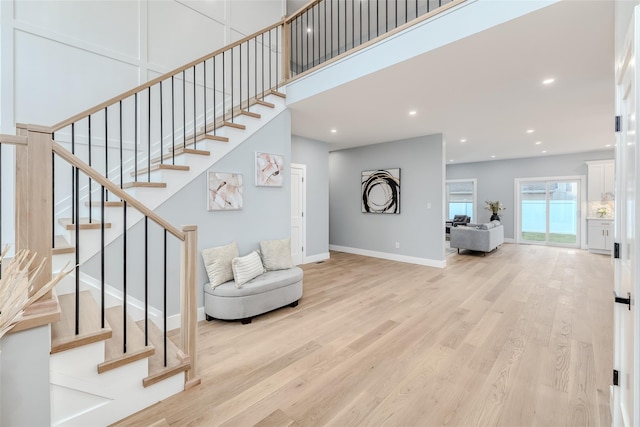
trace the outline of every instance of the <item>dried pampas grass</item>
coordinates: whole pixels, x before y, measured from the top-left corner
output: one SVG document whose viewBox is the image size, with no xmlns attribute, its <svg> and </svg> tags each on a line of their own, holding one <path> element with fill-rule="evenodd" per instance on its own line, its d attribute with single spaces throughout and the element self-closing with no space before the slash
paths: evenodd
<svg viewBox="0 0 640 427">
<path fill-rule="evenodd" d="M 37 266 L 33 267 L 36 263 L 36 254 L 32 254 L 27 250 L 21 250 L 10 260 L 6 266 L 4 261 L 9 250 L 7 245 L 0 255 L 0 268 L 2 268 L 2 276 L 0 280 L 0 338 L 13 328 L 23 314 L 24 310 L 54 288 L 59 281 L 71 271 L 62 271 L 53 279 L 29 297 L 34 279 L 41 273 L 45 263 L 44 258 Z"/>
</svg>

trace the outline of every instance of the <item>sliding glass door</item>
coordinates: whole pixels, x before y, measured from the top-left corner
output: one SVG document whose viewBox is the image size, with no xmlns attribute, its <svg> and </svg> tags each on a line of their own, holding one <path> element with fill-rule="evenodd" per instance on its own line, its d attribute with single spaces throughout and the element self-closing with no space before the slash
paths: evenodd
<svg viewBox="0 0 640 427">
<path fill-rule="evenodd" d="M 553 180 L 520 180 L 518 184 L 519 230 L 519 242 L 526 243 L 545 244 L 572 247 L 579 247 L 580 230 L 579 226 L 580 222 L 580 179 L 555 179 Z"/>
</svg>

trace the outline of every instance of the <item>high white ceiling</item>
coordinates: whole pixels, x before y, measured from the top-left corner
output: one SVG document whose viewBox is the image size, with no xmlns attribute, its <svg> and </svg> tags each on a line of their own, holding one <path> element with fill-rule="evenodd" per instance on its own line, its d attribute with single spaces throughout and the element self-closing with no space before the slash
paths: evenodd
<svg viewBox="0 0 640 427">
<path fill-rule="evenodd" d="M 436 133 L 445 135 L 447 163 L 458 163 L 538 156 L 607 149 L 607 144 L 614 144 L 614 17 L 612 1 L 570 1 L 560 2 L 501 25 L 291 105 L 293 134 L 328 142 L 330 151 Z M 555 83 L 543 85 L 542 80 L 555 77 Z M 415 116 L 408 115 L 411 110 L 417 111 Z"/>
</svg>

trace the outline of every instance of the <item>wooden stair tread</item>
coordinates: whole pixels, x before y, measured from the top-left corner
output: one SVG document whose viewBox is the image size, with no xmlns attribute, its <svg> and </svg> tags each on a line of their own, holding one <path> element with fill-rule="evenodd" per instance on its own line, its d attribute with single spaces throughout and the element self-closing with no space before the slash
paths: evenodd
<svg viewBox="0 0 640 427">
<path fill-rule="evenodd" d="M 227 137 L 219 136 L 217 135 L 205 134 L 204 139 L 216 141 L 221 142 L 229 142 L 229 138 Z"/>
<path fill-rule="evenodd" d="M 80 230 L 87 229 L 100 229 L 102 223 L 95 219 L 89 222 L 89 218 L 82 217 L 84 218 L 80 218 Z M 61 225 L 67 230 L 75 230 L 75 225 L 71 218 L 60 218 L 58 221 L 60 225 Z M 104 223 L 104 228 L 111 228 L 111 223 Z"/>
<path fill-rule="evenodd" d="M 79 293 L 80 305 L 79 303 L 80 310 L 79 334 L 75 335 L 75 294 L 60 295 L 58 298 L 61 310 L 61 316 L 59 321 L 51 324 L 51 354 L 60 352 L 92 343 L 111 338 L 112 334 L 111 328 L 105 322 L 105 328 L 101 328 L 101 322 L 100 309 L 89 291 L 84 291 Z"/>
<path fill-rule="evenodd" d="M 140 175 L 159 170 L 168 170 L 189 171 L 190 167 L 186 165 L 177 165 L 162 163 L 155 163 L 157 164 L 152 164 L 150 170 L 149 168 L 145 168 L 138 170 L 137 174 Z M 130 175 L 135 177 L 135 172 L 131 172 Z"/>
<path fill-rule="evenodd" d="M 132 188 L 166 188 L 167 184 L 162 182 L 148 182 L 132 181 L 134 182 L 130 182 L 124 183 L 122 187 L 125 189 Z"/>
<path fill-rule="evenodd" d="M 223 124 L 223 126 L 229 127 L 237 129 L 244 130 L 246 129 L 246 126 L 244 125 L 232 122 L 224 121 Z"/>
<path fill-rule="evenodd" d="M 121 207 L 125 204 L 121 201 L 105 201 L 104 204 L 105 208 L 108 207 Z M 85 202 L 85 206 L 98 207 L 98 209 L 101 205 L 101 201 L 92 201 L 91 203 L 87 202 Z"/>
<path fill-rule="evenodd" d="M 259 105 L 264 106 L 270 108 L 275 108 L 275 104 L 262 100 L 259 99 L 255 99 L 255 103 Z"/>
<path fill-rule="evenodd" d="M 270 92 L 270 94 L 283 98 L 286 98 L 286 94 L 282 93 L 272 89 Z"/>
<path fill-rule="evenodd" d="M 243 111 L 240 111 L 240 114 L 250 117 L 258 119 L 262 118 L 260 114 L 245 110 L 241 110 Z"/>
<path fill-rule="evenodd" d="M 105 316 L 112 330 L 112 337 L 105 342 L 105 361 L 98 365 L 98 373 L 102 373 L 107 371 L 141 359 L 149 357 L 155 353 L 155 348 L 151 345 L 145 345 L 144 333 L 132 319 L 128 315 L 126 320 L 127 330 L 127 353 L 124 352 L 123 343 L 124 332 L 123 325 L 123 315 L 122 306 L 116 306 L 110 308 L 105 311 Z"/>
<path fill-rule="evenodd" d="M 69 244 L 64 237 L 60 235 L 56 235 L 54 239 L 54 246 L 52 249 L 52 255 L 75 253 L 75 247 Z"/>
<path fill-rule="evenodd" d="M 152 423 L 147 427 L 170 427 L 170 424 L 166 421 L 166 417 L 162 419 Z"/>
<path fill-rule="evenodd" d="M 148 333 L 150 344 L 156 348 L 156 353 L 149 358 L 149 376 L 142 381 L 145 388 L 174 375 L 179 372 L 188 370 L 191 362 L 183 360 L 179 357 L 180 352 L 177 346 L 167 337 L 167 367 L 164 366 L 164 339 L 162 331 L 152 322 L 148 322 L 149 329 Z M 144 329 L 144 320 L 136 322 L 141 329 Z"/>
</svg>

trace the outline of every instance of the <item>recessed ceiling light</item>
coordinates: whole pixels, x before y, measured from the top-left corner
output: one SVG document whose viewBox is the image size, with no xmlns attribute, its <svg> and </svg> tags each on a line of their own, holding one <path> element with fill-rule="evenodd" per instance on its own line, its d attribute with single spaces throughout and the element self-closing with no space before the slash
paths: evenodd
<svg viewBox="0 0 640 427">
<path fill-rule="evenodd" d="M 547 150 L 542 150 L 542 153 L 547 153 Z"/>
<path fill-rule="evenodd" d="M 543 143 L 540 141 L 536 141 L 535 143 L 536 145 L 540 145 Z"/>
<path fill-rule="evenodd" d="M 534 129 L 529 129 L 525 132 L 529 134 L 530 134 L 534 132 Z"/>
<path fill-rule="evenodd" d="M 496 155 L 491 155 L 491 158 L 496 158 Z"/>
<path fill-rule="evenodd" d="M 453 162 L 454 162 L 454 159 L 451 159 L 448 161 Z"/>
<path fill-rule="evenodd" d="M 337 131 L 337 129 L 331 129 L 331 133 L 336 133 Z"/>
<path fill-rule="evenodd" d="M 413 110 L 411 111 L 409 111 L 409 115 L 411 116 L 415 116 L 417 113 L 417 111 Z"/>
<path fill-rule="evenodd" d="M 307 28 L 307 33 L 311 33 L 312 31 L 312 29 L 311 28 Z"/>
<path fill-rule="evenodd" d="M 464 138 L 460 139 L 461 144 L 462 143 L 465 143 L 467 140 Z"/>
<path fill-rule="evenodd" d="M 611 147 L 611 144 L 606 144 L 605 147 Z"/>
<path fill-rule="evenodd" d="M 542 82 L 544 85 L 548 85 L 553 83 L 554 81 L 555 83 L 555 78 L 548 78 L 542 81 Z"/>
</svg>

